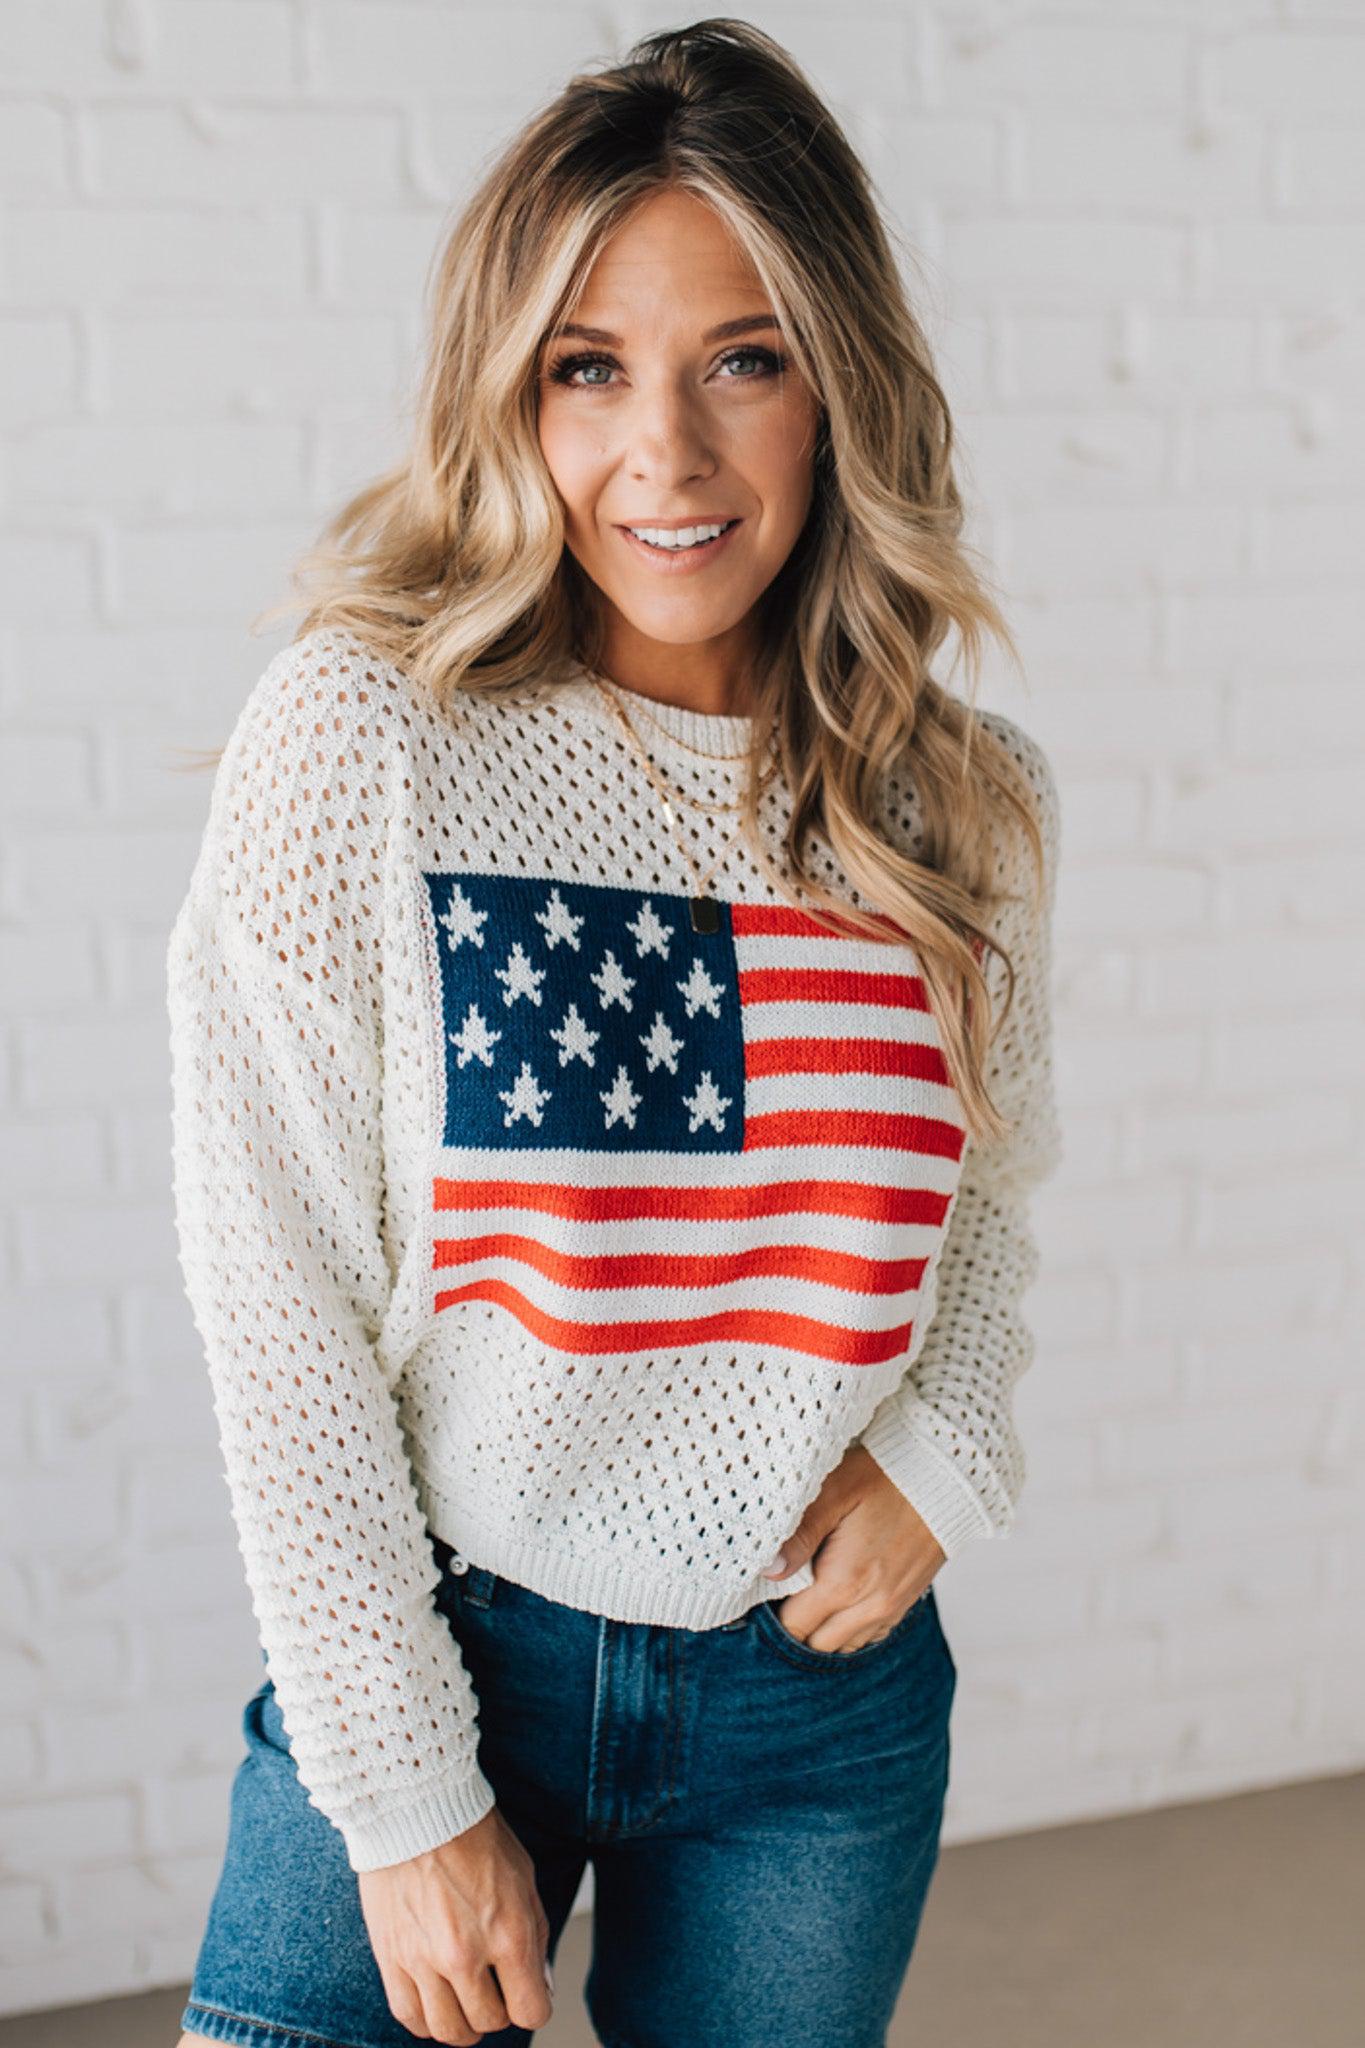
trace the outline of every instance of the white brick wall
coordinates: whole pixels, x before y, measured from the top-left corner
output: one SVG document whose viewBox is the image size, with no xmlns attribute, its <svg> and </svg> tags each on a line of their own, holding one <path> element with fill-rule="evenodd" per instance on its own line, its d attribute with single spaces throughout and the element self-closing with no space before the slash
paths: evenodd
<svg viewBox="0 0 1365 2048">
<path fill-rule="evenodd" d="M 901 236 L 963 438 L 963 480 L 1029 663 L 1027 695 L 996 664 L 988 693 L 1049 745 L 1063 784 L 1065 856 L 1058 917 L 1059 1053 L 1069 1157 L 1038 1205 L 1046 1271 L 1032 1298 L 1040 1356 L 1019 1397 L 1031 1471 L 1018 1537 L 962 1557 L 940 1588 L 961 1672 L 948 1840 L 1360 1767 L 1363 1758 L 1360 1321 L 1365 1180 L 1365 674 L 1365 404 L 1365 7 L 1357 0 L 1096 0 L 795 4 L 747 9 L 807 63 L 863 146 Z M 242 1705 L 260 1670 L 203 1373 L 173 1254 L 162 958 L 201 827 L 208 781 L 175 773 L 176 748 L 218 744 L 274 645 L 244 631 L 328 510 L 397 451 L 428 257 L 478 158 L 571 69 L 673 15 L 550 4 L 509 9 L 441 0 L 10 0 L 0 11 L 0 420 L 5 547 L 0 555 L 0 974 L 3 978 L 0 1280 L 10 1369 L 1 1388 L 0 2010 L 13 2011 L 186 1977 L 218 1863 Z"/>
</svg>

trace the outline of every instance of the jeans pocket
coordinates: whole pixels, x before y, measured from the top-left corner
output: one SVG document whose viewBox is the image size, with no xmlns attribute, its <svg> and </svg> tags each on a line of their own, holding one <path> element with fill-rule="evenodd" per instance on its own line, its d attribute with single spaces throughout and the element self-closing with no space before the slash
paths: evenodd
<svg viewBox="0 0 1365 2048">
<path fill-rule="evenodd" d="M 272 1680 L 267 1678 L 247 1703 L 242 1715 L 242 1732 L 249 1752 L 263 1749 L 285 1756 L 292 1756 L 292 1747 L 285 1727 L 283 1715 Z"/>
<path fill-rule="evenodd" d="M 818 1650 L 791 1634 L 776 1611 L 785 1595 L 761 1602 L 754 1611 L 759 1638 L 789 1662 L 816 1669 L 847 1669 L 877 1660 L 911 1635 L 930 1612 L 934 1591 L 932 1585 L 912 1605 L 887 1634 L 854 1650 Z"/>
</svg>

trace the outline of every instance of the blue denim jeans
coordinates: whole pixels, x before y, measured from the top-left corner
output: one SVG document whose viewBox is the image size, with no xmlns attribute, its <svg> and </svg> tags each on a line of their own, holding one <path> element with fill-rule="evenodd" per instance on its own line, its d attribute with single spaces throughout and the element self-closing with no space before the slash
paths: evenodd
<svg viewBox="0 0 1365 2048">
<path fill-rule="evenodd" d="M 532 1857 L 554 1952 L 589 1860 L 595 1873 L 591 1965 L 582 1990 L 603 2048 L 881 2048 L 909 1962 L 939 1849 L 956 1673 L 931 1588 L 886 1638 L 851 1652 L 814 1651 L 784 1629 L 774 1601 L 762 1601 L 739 1620 L 703 1631 L 613 1621 L 550 1600 L 458 1557 L 433 1536 L 442 1579 L 437 1598 L 471 1674 L 479 1704 L 479 1758 L 505 1818 Z M 233 1781 L 227 1848 L 181 2027 L 242 2048 L 406 2048 L 419 2040 L 391 2015 L 340 1833 L 306 1800 L 271 1683 L 267 1679 L 242 1713 L 246 1753 Z M 490 2048 L 530 2042 L 528 2030 L 513 2026 L 480 2037 Z"/>
</svg>

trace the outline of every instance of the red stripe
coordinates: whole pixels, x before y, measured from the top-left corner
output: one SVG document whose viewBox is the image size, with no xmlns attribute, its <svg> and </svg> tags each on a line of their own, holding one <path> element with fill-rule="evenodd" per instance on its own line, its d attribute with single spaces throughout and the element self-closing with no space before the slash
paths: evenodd
<svg viewBox="0 0 1365 2048">
<path fill-rule="evenodd" d="M 905 1323 L 888 1330 L 853 1331 L 809 1317 L 757 1309 L 730 1309 L 699 1317 L 611 1323 L 581 1323 L 547 1314 L 510 1285 L 491 1277 L 437 1293 L 435 1306 L 438 1311 L 468 1300 L 492 1301 L 508 1309 L 539 1342 L 569 1353 L 592 1354 L 662 1350 L 705 1343 L 752 1343 L 798 1351 L 848 1365 L 878 1364 L 901 1354 L 909 1345 L 913 1324 Z"/>
<path fill-rule="evenodd" d="M 867 1004 L 893 1008 L 928 1011 L 930 1007 L 924 985 L 918 976 L 834 968 L 794 967 L 740 968 L 738 974 L 741 1006 L 767 1002 Z"/>
<path fill-rule="evenodd" d="M 911 1077 L 947 1086 L 951 1080 L 941 1049 L 928 1043 L 895 1041 L 877 1037 L 852 1038 L 780 1037 L 744 1041 L 745 1079 L 798 1072 L 860 1072 Z"/>
<path fill-rule="evenodd" d="M 838 939 L 843 935 L 875 941 L 850 921 L 839 918 L 837 911 L 832 914 L 841 931 L 832 932 L 816 921 L 812 914 L 795 906 L 780 904 L 737 902 L 731 905 L 731 926 L 735 937 L 797 936 Z M 874 913 L 875 920 L 893 942 L 908 943 L 908 936 L 900 925 L 884 914 Z"/>
<path fill-rule="evenodd" d="M 775 1276 L 805 1280 L 842 1289 L 851 1294 L 900 1294 L 919 1287 L 926 1262 L 924 1257 L 879 1260 L 859 1255 L 800 1245 L 763 1245 L 723 1254 L 636 1253 L 591 1255 L 566 1254 L 518 1232 L 497 1232 L 466 1238 L 436 1240 L 432 1267 L 438 1269 L 502 1257 L 520 1261 L 562 1286 L 581 1290 L 646 1287 L 707 1287 L 745 1279 Z"/>
<path fill-rule="evenodd" d="M 438 1176 L 432 1193 L 436 1212 L 530 1209 L 574 1221 L 599 1222 L 653 1218 L 707 1221 L 741 1221 L 765 1216 L 813 1213 L 844 1215 L 885 1223 L 941 1224 L 951 1197 L 936 1190 L 823 1179 L 796 1179 L 749 1187 L 676 1187 L 618 1185 L 598 1186 L 511 1180 L 469 1181 Z"/>
<path fill-rule="evenodd" d="M 753 1115 L 746 1117 L 743 1150 L 814 1145 L 879 1147 L 902 1153 L 911 1152 L 958 1160 L 964 1147 L 965 1133 L 960 1126 L 926 1116 L 841 1109 L 828 1111 L 792 1110 Z"/>
</svg>

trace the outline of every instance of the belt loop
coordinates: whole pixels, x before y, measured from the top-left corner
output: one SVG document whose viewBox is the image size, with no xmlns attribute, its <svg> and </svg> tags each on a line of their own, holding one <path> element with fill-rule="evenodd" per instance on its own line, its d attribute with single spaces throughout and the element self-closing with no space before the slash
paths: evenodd
<svg viewBox="0 0 1365 2048">
<path fill-rule="evenodd" d="M 465 1604 L 480 1608 L 488 1608 L 494 1604 L 499 1577 L 493 1571 L 470 1564 L 463 1577 L 463 1588 L 462 1597 Z"/>
</svg>

